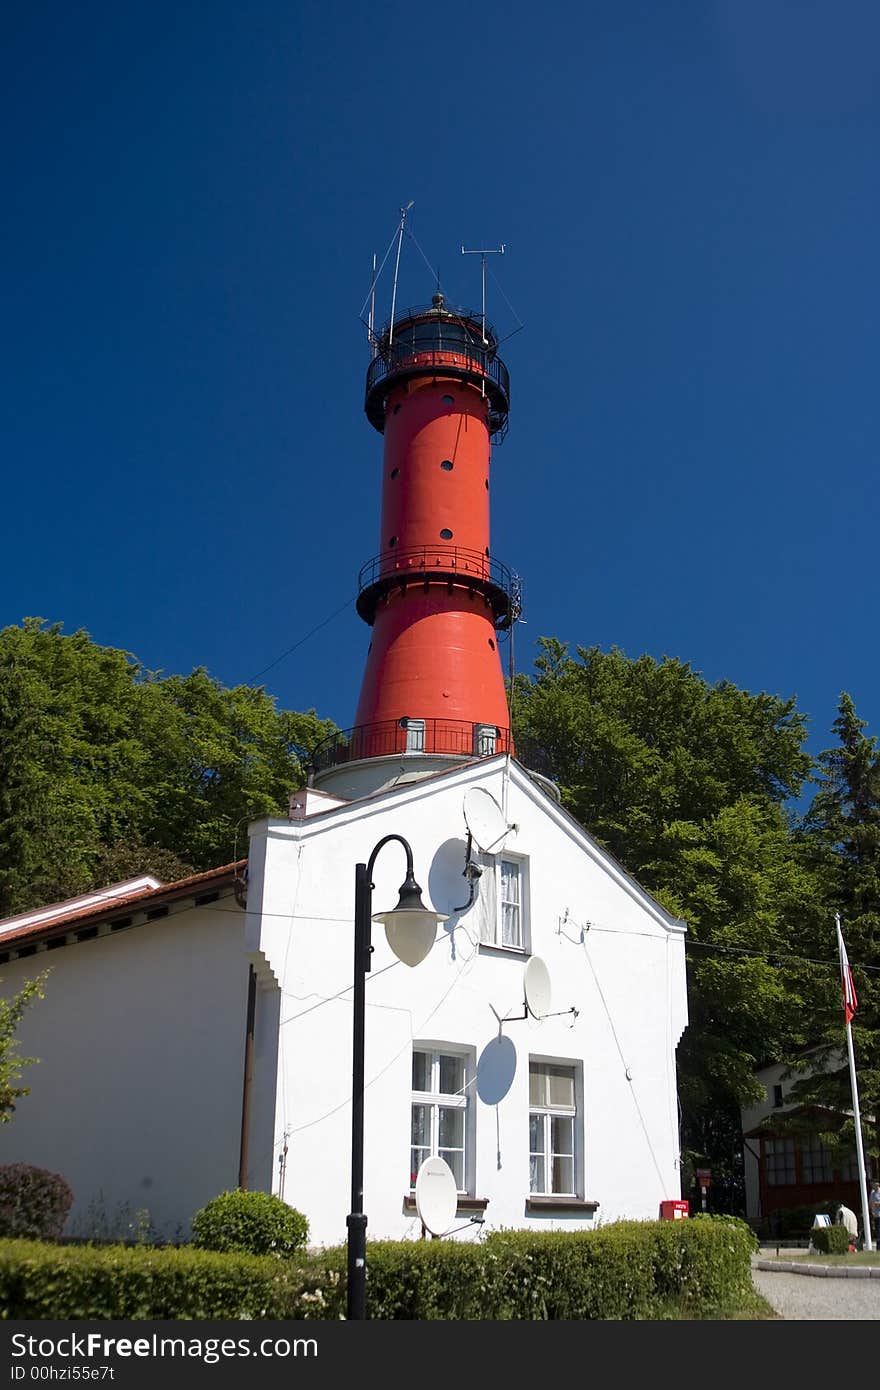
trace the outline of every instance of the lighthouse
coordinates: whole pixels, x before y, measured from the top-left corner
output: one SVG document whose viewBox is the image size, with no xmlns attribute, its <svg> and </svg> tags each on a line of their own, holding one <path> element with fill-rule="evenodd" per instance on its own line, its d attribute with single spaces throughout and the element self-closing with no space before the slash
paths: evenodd
<svg viewBox="0 0 880 1390">
<path fill-rule="evenodd" d="M 518 612 L 518 583 L 512 572 L 490 550 L 491 445 L 507 431 L 510 379 L 485 315 L 451 308 L 438 290 L 430 304 L 395 315 L 375 338 L 366 381 L 365 414 L 383 440 L 380 525 L 377 552 L 359 570 L 357 612 L 372 631 L 353 728 L 324 742 L 313 754 L 312 783 L 328 793 L 359 795 L 463 761 L 514 752 L 497 635 L 509 629 Z"/>
</svg>

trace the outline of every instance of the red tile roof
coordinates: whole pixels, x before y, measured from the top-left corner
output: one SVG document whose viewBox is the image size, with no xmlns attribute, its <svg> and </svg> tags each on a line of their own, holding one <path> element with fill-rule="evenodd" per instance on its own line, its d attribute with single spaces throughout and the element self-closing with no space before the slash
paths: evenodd
<svg viewBox="0 0 880 1390">
<path fill-rule="evenodd" d="M 200 895 L 203 890 L 230 885 L 246 871 L 247 858 L 152 889 L 147 888 L 121 897 L 109 899 L 85 909 L 81 908 L 62 915 L 27 925 L 0 935 L 0 953 L 11 944 L 19 945 L 24 941 L 35 942 L 43 938 L 66 934 L 75 925 L 92 925 L 111 918 L 127 915 L 132 911 L 150 909 L 181 898 Z"/>
</svg>

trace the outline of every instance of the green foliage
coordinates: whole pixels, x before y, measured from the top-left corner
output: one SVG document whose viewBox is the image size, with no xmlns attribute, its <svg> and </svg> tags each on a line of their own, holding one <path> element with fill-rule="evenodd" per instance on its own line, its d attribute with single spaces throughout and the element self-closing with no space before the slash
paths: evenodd
<svg viewBox="0 0 880 1390">
<path fill-rule="evenodd" d="M 325 1316 L 325 1289 L 338 1306 L 333 1274 L 316 1261 L 312 1267 L 298 1266 L 294 1261 L 238 1254 L 224 1254 L 189 1248 L 59 1246 L 23 1241 L 0 1241 L 0 1307 L 7 1319 L 175 1320 L 180 1319 L 299 1319 Z"/>
<path fill-rule="evenodd" d="M 451 1241 L 370 1242 L 367 1257 L 367 1312 L 371 1319 L 461 1320 L 626 1319 L 667 1317 L 671 1307 L 685 1316 L 704 1316 L 751 1293 L 750 1254 L 756 1242 L 745 1224 L 733 1219 L 710 1217 L 678 1222 L 622 1222 L 587 1233 L 499 1231 L 477 1245 Z M 346 1252 L 342 1247 L 292 1261 L 195 1250 L 42 1246 L 26 1242 L 0 1242 L 0 1302 L 9 1318 L 179 1319 L 188 1318 L 334 1319 L 344 1316 Z"/>
<path fill-rule="evenodd" d="M 306 1244 L 309 1229 L 307 1218 L 278 1197 L 264 1192 L 236 1189 L 222 1194 L 208 1202 L 192 1219 L 194 1246 L 217 1251 L 235 1251 L 257 1255 L 275 1254 L 281 1256 L 291 1255 Z"/>
<path fill-rule="evenodd" d="M 859 1002 L 852 1028 L 866 1149 L 880 1154 L 880 759 L 876 737 L 869 737 L 848 693 L 841 694 L 834 729 L 839 742 L 819 756 L 820 786 L 804 825 L 805 854 L 809 854 L 817 874 L 821 875 L 830 912 L 838 911 Z M 826 1108 L 828 1140 L 839 1153 L 851 1152 L 855 1139 L 852 1119 L 842 1117 L 852 1109 L 850 1076 L 842 1050 L 843 1018 L 839 977 L 833 972 L 820 996 L 813 1021 L 817 1061 L 824 1059 L 827 1069 L 795 1083 L 791 1095 L 802 1103 Z M 833 923 L 824 936 L 828 945 L 835 946 Z"/>
<path fill-rule="evenodd" d="M 41 1240 L 55 1238 L 61 1234 L 69 1211 L 73 1203 L 74 1195 L 65 1179 L 59 1174 L 23 1163 L 0 1166 L 0 1238 L 13 1237 L 29 1238 Z"/>
<path fill-rule="evenodd" d="M 149 672 L 128 652 L 96 645 L 85 631 L 62 636 L 61 625 L 26 618 L 21 626 L 0 630 L 0 917 L 65 898 L 135 873 L 151 871 L 166 880 L 231 861 L 242 844 L 238 831 L 250 818 L 285 811 L 287 795 L 303 780 L 298 750 L 313 745 L 336 726 L 313 713 L 280 712 L 262 687 L 226 688 L 200 668 L 185 676 Z"/>
<path fill-rule="evenodd" d="M 825 1214 L 833 1217 L 839 1204 L 835 1199 L 829 1199 L 823 1202 L 786 1208 L 778 1208 L 771 1211 L 768 1217 L 768 1233 L 779 1240 L 791 1239 L 800 1240 L 811 1238 L 814 1232 L 813 1224 L 816 1214 Z"/>
<path fill-rule="evenodd" d="M 820 1227 L 810 1231 L 810 1236 L 813 1247 L 818 1253 L 835 1255 L 846 1254 L 849 1249 L 851 1238 L 849 1233 L 843 1226 L 837 1225 L 826 1227 Z"/>
<path fill-rule="evenodd" d="M 691 1221 L 621 1222 L 586 1232 L 493 1231 L 479 1246 L 447 1242 L 378 1242 L 368 1247 L 367 1307 L 370 1318 L 547 1320 L 656 1318 L 664 1315 L 671 1302 L 690 1315 L 702 1315 L 751 1291 L 750 1254 L 756 1243 L 747 1225 L 734 1219 L 709 1217 Z"/>
<path fill-rule="evenodd" d="M 22 1067 L 33 1064 L 36 1059 L 17 1056 L 18 1043 L 14 1035 L 24 1011 L 33 1000 L 43 997 L 43 988 L 48 972 L 43 972 L 32 980 L 25 983 L 20 991 L 10 999 L 0 998 L 0 1123 L 9 1123 L 16 1108 L 16 1101 L 29 1093 L 31 1088 L 15 1084 L 20 1080 Z"/>
</svg>

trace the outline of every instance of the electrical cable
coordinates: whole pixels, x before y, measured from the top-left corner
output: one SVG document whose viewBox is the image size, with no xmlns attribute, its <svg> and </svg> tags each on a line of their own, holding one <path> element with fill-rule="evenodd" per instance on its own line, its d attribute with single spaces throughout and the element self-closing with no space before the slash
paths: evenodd
<svg viewBox="0 0 880 1390">
<path fill-rule="evenodd" d="M 327 625 L 349 607 L 357 601 L 353 596 L 322 621 L 315 626 L 288 649 L 281 653 L 278 657 L 249 679 L 248 684 L 251 684 L 272 669 L 301 646 L 310 638 Z"/>
</svg>

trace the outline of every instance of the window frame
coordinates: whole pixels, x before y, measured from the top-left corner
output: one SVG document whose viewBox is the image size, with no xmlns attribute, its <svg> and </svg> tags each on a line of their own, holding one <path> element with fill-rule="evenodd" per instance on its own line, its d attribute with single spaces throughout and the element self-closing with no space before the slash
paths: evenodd
<svg viewBox="0 0 880 1390">
<path fill-rule="evenodd" d="M 797 1158 L 797 1147 L 794 1139 L 787 1136 L 769 1136 L 763 1140 L 762 1153 L 766 1183 L 768 1187 L 789 1187 L 798 1185 Z"/>
<path fill-rule="evenodd" d="M 481 939 L 479 947 L 515 955 L 519 957 L 531 954 L 530 910 L 530 883 L 529 860 L 527 856 L 502 851 L 491 856 L 490 861 L 493 878 L 493 900 L 483 925 L 488 935 Z M 515 904 L 503 897 L 503 867 L 505 863 L 514 865 L 517 869 L 519 888 L 519 902 Z M 517 906 L 519 914 L 519 944 L 504 942 L 504 905 Z"/>
<path fill-rule="evenodd" d="M 529 1198 L 547 1198 L 562 1202 L 568 1199 L 583 1200 L 584 1188 L 583 1096 L 583 1078 L 582 1065 L 578 1060 L 529 1055 L 528 1121 Z M 531 1096 L 531 1081 L 533 1070 L 550 1069 L 570 1073 L 574 1102 L 572 1106 L 533 1103 Z M 553 1148 L 553 1119 L 571 1119 L 571 1154 Z M 572 1190 L 553 1189 L 553 1158 L 571 1159 Z M 533 1157 L 541 1157 L 544 1170 L 544 1187 L 532 1187 L 532 1161 Z M 542 1131 L 542 1151 L 532 1149 L 532 1117 L 539 1117 Z"/>
<path fill-rule="evenodd" d="M 471 1101 L 472 1083 L 475 1075 L 472 1050 L 452 1044 L 414 1041 L 411 1054 L 410 1121 L 410 1168 L 409 1193 L 414 1193 L 418 1167 L 414 1168 L 413 1155 L 415 1149 L 427 1149 L 419 1163 L 429 1156 L 442 1157 L 453 1150 L 453 1146 L 440 1144 L 440 1109 L 454 1109 L 464 1113 L 461 1154 L 461 1173 L 464 1185 L 457 1188 L 460 1197 L 474 1196 L 474 1107 Z M 439 1090 L 441 1058 L 450 1058 L 462 1064 L 463 1080 L 461 1088 L 456 1094 Z M 412 1083 L 412 1065 L 418 1052 L 430 1058 L 430 1090 L 418 1092 Z M 413 1135 L 413 1115 L 416 1104 L 429 1109 L 429 1144 L 415 1145 Z"/>
</svg>

